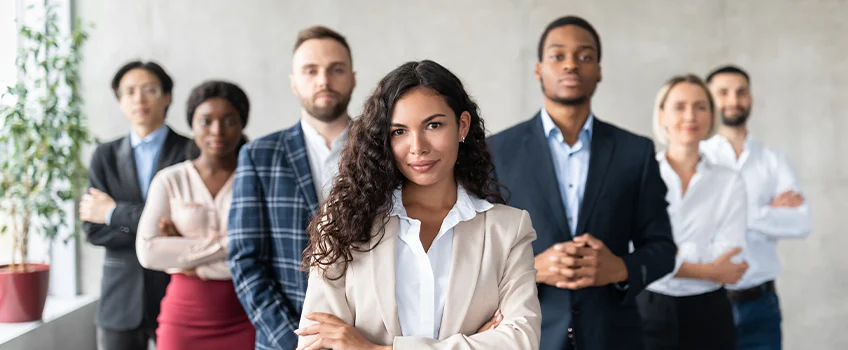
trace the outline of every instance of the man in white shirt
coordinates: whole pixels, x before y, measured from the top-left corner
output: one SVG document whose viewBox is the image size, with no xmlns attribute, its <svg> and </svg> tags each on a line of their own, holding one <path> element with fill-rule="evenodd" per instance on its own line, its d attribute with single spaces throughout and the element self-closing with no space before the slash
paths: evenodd
<svg viewBox="0 0 848 350">
<path fill-rule="evenodd" d="M 228 235 L 230 239 L 229 260 L 237 295 L 257 331 L 256 349 L 294 349 L 299 338 L 293 333 L 299 323 L 307 285 L 307 274 L 299 269 L 308 240 L 307 225 L 328 193 L 333 178 L 337 175 L 341 151 L 346 143 L 350 120 L 347 110 L 355 84 L 351 50 L 344 36 L 326 27 L 316 26 L 302 30 L 297 36 L 292 59 L 291 88 L 301 102 L 301 120 L 292 127 L 254 140 L 241 149 L 233 189 L 233 196 L 228 226 Z"/>
<path fill-rule="evenodd" d="M 808 206 L 798 187 L 795 175 L 786 157 L 752 139 L 746 126 L 752 104 L 749 75 L 735 66 L 725 66 L 715 70 L 708 75 L 706 80 L 715 100 L 722 122 L 717 135 L 703 143 L 701 149 L 712 161 L 739 170 L 745 184 L 748 204 L 747 250 L 743 253 L 750 267 L 737 284 L 727 287 L 737 327 L 738 349 L 781 349 L 781 313 L 774 283 L 780 271 L 780 263 L 776 249 L 777 239 L 790 238 L 806 238 L 811 230 L 811 219 Z"/>
</svg>

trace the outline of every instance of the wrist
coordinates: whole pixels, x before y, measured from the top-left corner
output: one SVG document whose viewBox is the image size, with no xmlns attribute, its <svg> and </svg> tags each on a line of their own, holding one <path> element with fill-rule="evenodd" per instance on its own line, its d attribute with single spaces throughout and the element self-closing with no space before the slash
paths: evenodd
<svg viewBox="0 0 848 350">
<path fill-rule="evenodd" d="M 624 260 L 620 257 L 616 257 L 618 260 L 619 269 L 615 277 L 615 283 L 619 283 L 628 281 L 629 277 L 629 272 L 628 274 L 626 263 L 625 265 Z"/>
<path fill-rule="evenodd" d="M 111 225 L 112 217 L 113 213 L 116 208 L 116 203 L 113 202 L 110 208 L 106 211 L 103 221 L 106 225 Z"/>
<path fill-rule="evenodd" d="M 705 279 L 713 282 L 720 283 L 719 281 L 718 274 L 715 263 L 711 263 L 709 264 L 705 264 L 705 268 L 703 272 L 704 278 Z"/>
</svg>

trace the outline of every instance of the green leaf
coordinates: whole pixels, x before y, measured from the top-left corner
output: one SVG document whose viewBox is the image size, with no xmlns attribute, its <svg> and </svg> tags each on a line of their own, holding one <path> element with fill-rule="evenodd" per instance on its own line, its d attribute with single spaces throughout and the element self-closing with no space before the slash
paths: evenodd
<svg viewBox="0 0 848 350">
<path fill-rule="evenodd" d="M 15 61 L 22 80 L 12 86 L 2 86 L 4 100 L 10 103 L 0 106 L 0 154 L 4 161 L 0 162 L 0 212 L 7 214 L 12 206 L 29 210 L 35 223 L 27 234 L 38 234 L 53 239 L 67 223 L 64 205 L 80 194 L 85 182 L 85 170 L 82 159 L 82 149 L 94 139 L 89 132 L 86 116 L 81 113 L 83 102 L 79 92 L 79 69 L 82 56 L 80 51 L 88 37 L 86 25 L 78 17 L 70 34 L 60 32 L 55 6 L 48 3 L 44 24 L 36 27 L 21 26 L 19 30 L 20 45 Z M 78 223 L 70 221 L 71 232 L 76 231 Z M 69 47 L 67 52 L 59 51 L 59 47 Z M 19 220 L 23 209 L 15 213 Z"/>
</svg>

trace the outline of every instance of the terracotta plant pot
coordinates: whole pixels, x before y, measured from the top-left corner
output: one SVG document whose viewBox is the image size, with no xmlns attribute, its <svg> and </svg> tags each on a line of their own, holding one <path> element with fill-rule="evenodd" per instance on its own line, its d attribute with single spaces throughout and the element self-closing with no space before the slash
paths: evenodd
<svg viewBox="0 0 848 350">
<path fill-rule="evenodd" d="M 49 280 L 49 264 L 31 264 L 27 263 L 23 271 L 11 271 L 8 265 L 0 265 L 0 323 L 7 323 L 28 322 L 41 320 L 47 296 Z"/>
</svg>

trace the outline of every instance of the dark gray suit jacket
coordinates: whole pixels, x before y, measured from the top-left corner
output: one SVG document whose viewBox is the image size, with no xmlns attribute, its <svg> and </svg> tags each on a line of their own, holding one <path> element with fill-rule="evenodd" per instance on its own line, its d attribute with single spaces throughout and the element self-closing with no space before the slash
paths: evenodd
<svg viewBox="0 0 848 350">
<path fill-rule="evenodd" d="M 136 228 L 145 204 L 138 183 L 134 155 L 129 136 L 98 145 L 93 155 L 89 171 L 89 186 L 109 194 L 117 203 L 112 215 L 110 225 L 106 225 L 83 222 L 82 227 L 89 243 L 106 248 L 100 299 L 96 322 L 99 327 L 112 330 L 122 331 L 140 328 L 155 329 L 160 308 L 160 303 L 171 277 L 167 274 L 142 268 L 137 257 L 135 247 Z M 186 160 L 186 148 L 192 141 L 169 129 L 157 162 L 156 171 Z"/>
<path fill-rule="evenodd" d="M 667 189 L 659 174 L 653 143 L 647 138 L 635 135 L 595 118 L 594 122 L 586 186 L 576 228 L 578 235 L 587 232 L 601 240 L 615 254 L 623 258 L 629 276 L 626 289 L 612 285 L 570 291 L 543 284 L 538 285 L 543 320 L 541 350 L 569 349 L 570 340 L 574 339 L 578 349 L 608 350 L 643 349 L 641 323 L 634 299 L 648 284 L 673 271 L 676 249 L 672 236 L 665 198 Z M 494 160 L 496 177 L 508 190 L 507 204 L 528 211 L 538 238 L 533 244 L 534 254 L 538 255 L 556 243 L 571 240 L 573 235 L 567 222 L 550 151 L 539 113 L 535 117 L 489 138 L 489 146 Z M 629 253 L 629 242 L 634 244 L 635 252 Z"/>
</svg>

